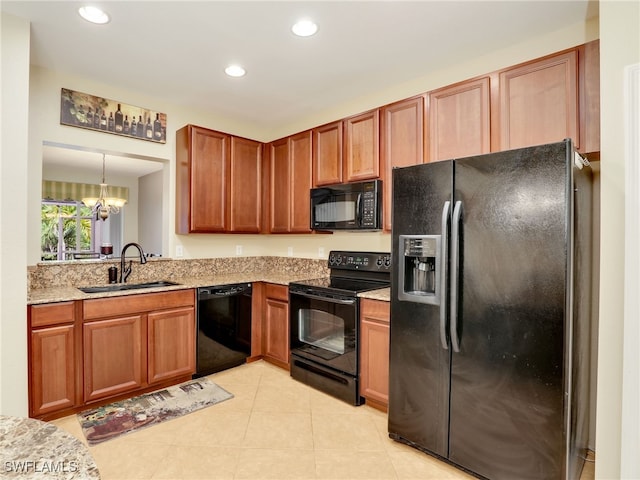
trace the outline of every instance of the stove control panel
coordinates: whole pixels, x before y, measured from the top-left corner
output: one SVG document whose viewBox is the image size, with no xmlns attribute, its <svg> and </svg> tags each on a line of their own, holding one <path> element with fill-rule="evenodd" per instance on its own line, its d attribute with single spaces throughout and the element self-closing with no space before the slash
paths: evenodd
<svg viewBox="0 0 640 480">
<path fill-rule="evenodd" d="M 373 271 L 378 271 L 389 272 L 391 269 L 391 254 L 378 252 L 359 252 L 337 251 L 331 251 L 328 258 L 328 266 L 333 269 Z"/>
</svg>

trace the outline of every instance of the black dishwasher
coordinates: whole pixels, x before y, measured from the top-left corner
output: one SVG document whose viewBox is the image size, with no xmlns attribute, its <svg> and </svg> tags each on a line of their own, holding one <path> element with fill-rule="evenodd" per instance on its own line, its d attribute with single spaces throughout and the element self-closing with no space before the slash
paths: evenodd
<svg viewBox="0 0 640 480">
<path fill-rule="evenodd" d="M 192 378 L 201 377 L 245 363 L 251 352 L 251 327 L 252 287 L 250 283 L 242 283 L 198 288 L 197 321 L 198 325 L 196 342 L 197 347 L 196 372 Z"/>
</svg>

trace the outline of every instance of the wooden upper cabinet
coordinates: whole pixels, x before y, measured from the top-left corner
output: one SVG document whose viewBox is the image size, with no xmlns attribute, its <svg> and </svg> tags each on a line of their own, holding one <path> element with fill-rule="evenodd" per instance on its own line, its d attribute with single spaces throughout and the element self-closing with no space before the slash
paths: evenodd
<svg viewBox="0 0 640 480">
<path fill-rule="evenodd" d="M 383 228 L 387 231 L 391 231 L 392 183 L 392 168 L 401 167 L 424 163 L 424 106 L 425 100 L 422 95 L 388 105 L 381 109 L 381 138 L 380 163 L 382 167 L 383 193 Z"/>
<path fill-rule="evenodd" d="M 188 125 L 177 131 L 176 138 L 176 230 L 177 234 L 223 232 L 227 229 L 227 206 L 228 174 L 230 162 L 230 135 L 194 126 Z"/>
<path fill-rule="evenodd" d="M 231 232 L 257 233 L 261 232 L 262 202 L 261 186 L 262 178 L 262 143 L 255 141 L 237 137 L 231 137 L 230 194 L 229 208 L 230 228 Z"/>
<path fill-rule="evenodd" d="M 295 135 L 278 140 L 269 144 L 269 203 L 270 207 L 269 224 L 269 232 L 274 233 L 310 233 L 310 190 L 312 182 L 312 140 L 311 131 L 309 130 Z"/>
<path fill-rule="evenodd" d="M 490 107 L 490 80 L 488 76 L 476 79 L 470 80 L 429 92 L 429 108 L 428 161 L 434 161 L 452 159 L 491 152 Z"/>
<path fill-rule="evenodd" d="M 289 146 L 289 141 L 287 137 L 273 142 L 269 145 L 270 172 L 269 179 L 269 194 L 270 200 L 269 231 L 273 233 L 285 233 L 289 231 L 289 225 L 291 204 L 290 189 Z"/>
<path fill-rule="evenodd" d="M 500 136 L 499 150 L 505 150 L 560 141 L 566 138 L 573 139 L 575 147 L 580 148 L 578 109 L 578 57 L 575 49 L 559 54 L 550 56 L 512 68 L 501 71 L 499 76 L 500 102 L 499 128 Z"/>
<path fill-rule="evenodd" d="M 227 232 L 260 233 L 262 224 L 262 143 L 191 125 L 187 125 L 178 131 L 176 137 L 176 233 L 223 233 Z"/>
<path fill-rule="evenodd" d="M 379 108 L 348 118 L 344 120 L 344 140 L 343 179 L 347 182 L 353 182 L 379 178 L 380 172 L 379 147 Z"/>
<path fill-rule="evenodd" d="M 290 162 L 291 208 L 290 232 L 297 233 L 310 233 L 310 191 L 312 184 L 312 132 L 309 130 L 290 137 Z"/>
<path fill-rule="evenodd" d="M 343 175 L 343 121 L 338 121 L 312 129 L 313 141 L 313 186 L 315 187 L 342 183 Z"/>
<path fill-rule="evenodd" d="M 599 153 L 600 149 L 600 84 L 599 51 L 599 39 L 578 47 L 579 63 L 580 69 L 579 73 L 580 93 L 580 144 L 578 149 L 582 154 Z"/>
</svg>

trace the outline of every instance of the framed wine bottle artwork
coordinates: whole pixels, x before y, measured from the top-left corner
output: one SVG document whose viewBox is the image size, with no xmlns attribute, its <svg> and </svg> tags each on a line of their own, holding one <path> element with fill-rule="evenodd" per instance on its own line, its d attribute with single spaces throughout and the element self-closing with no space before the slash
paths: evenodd
<svg viewBox="0 0 640 480">
<path fill-rule="evenodd" d="M 166 114 L 108 99 L 68 89 L 61 88 L 61 101 L 60 124 L 99 131 L 159 143 L 166 143 Z"/>
</svg>

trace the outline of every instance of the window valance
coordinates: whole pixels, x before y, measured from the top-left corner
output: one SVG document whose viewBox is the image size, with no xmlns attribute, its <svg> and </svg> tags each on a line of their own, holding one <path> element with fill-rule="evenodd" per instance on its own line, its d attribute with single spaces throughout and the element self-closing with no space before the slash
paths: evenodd
<svg viewBox="0 0 640 480">
<path fill-rule="evenodd" d="M 98 197 L 100 193 L 100 184 L 89 184 L 44 180 L 42 181 L 42 196 L 43 200 L 65 201 L 82 201 L 83 198 L 92 197 Z M 111 185 L 108 185 L 109 196 L 124 199 L 128 201 L 129 188 Z"/>
</svg>

